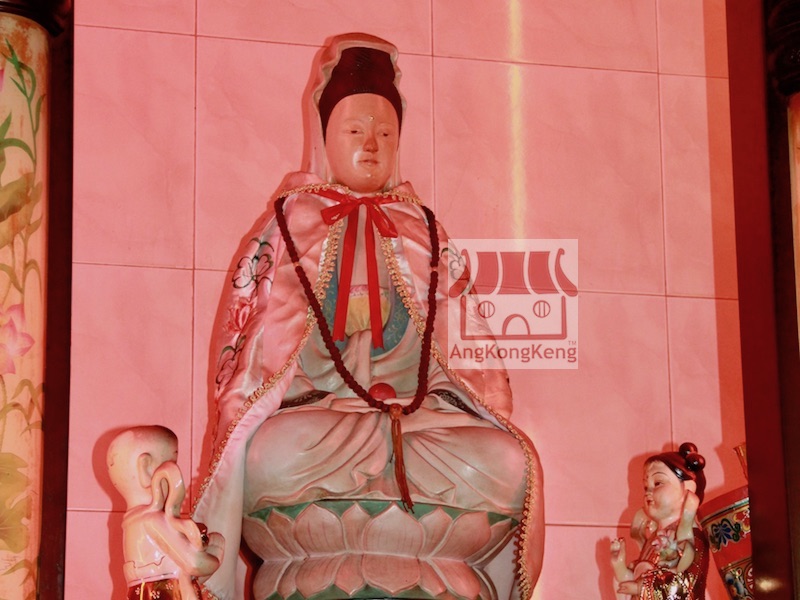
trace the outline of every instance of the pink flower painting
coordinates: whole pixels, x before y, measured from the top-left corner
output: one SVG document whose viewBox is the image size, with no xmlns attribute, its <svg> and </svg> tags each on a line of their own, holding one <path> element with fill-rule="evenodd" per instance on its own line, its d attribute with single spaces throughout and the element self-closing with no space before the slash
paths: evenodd
<svg viewBox="0 0 800 600">
<path fill-rule="evenodd" d="M 34 338 L 24 331 L 25 325 L 24 307 L 20 304 L 14 304 L 4 311 L 0 311 L 0 376 L 7 374 L 16 374 L 15 360 L 26 354 L 34 344 Z"/>
</svg>

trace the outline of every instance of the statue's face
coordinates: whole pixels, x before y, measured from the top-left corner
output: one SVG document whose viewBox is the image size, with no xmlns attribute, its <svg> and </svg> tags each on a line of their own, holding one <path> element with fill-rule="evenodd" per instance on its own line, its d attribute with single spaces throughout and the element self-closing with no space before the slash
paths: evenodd
<svg viewBox="0 0 800 600">
<path fill-rule="evenodd" d="M 337 103 L 331 113 L 327 126 L 325 150 L 334 182 L 342 184 L 359 193 L 371 193 L 383 190 L 394 170 L 399 141 L 399 128 L 397 115 L 391 103 L 383 97 L 375 94 L 356 94 L 347 96 Z"/>
<path fill-rule="evenodd" d="M 662 526 L 671 523 L 679 518 L 682 510 L 686 488 L 684 483 L 663 463 L 659 461 L 654 461 L 646 465 L 644 473 L 644 485 L 645 497 L 644 509 L 647 516 L 656 521 Z"/>
</svg>

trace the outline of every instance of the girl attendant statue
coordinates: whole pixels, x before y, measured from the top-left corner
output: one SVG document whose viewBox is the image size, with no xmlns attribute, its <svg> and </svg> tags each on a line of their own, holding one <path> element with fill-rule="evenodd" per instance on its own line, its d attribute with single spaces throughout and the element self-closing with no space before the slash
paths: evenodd
<svg viewBox="0 0 800 600">
<path fill-rule="evenodd" d="M 644 600 L 702 600 L 705 596 L 705 585 L 709 560 L 707 539 L 701 529 L 694 527 L 697 509 L 703 498 L 705 486 L 704 466 L 705 461 L 693 443 L 683 443 L 677 452 L 667 452 L 649 457 L 644 466 L 644 508 L 637 515 L 631 532 L 642 548 L 637 560 L 627 565 L 625 542 L 620 538 L 611 542 L 611 561 L 619 586 L 617 592 Z"/>
</svg>

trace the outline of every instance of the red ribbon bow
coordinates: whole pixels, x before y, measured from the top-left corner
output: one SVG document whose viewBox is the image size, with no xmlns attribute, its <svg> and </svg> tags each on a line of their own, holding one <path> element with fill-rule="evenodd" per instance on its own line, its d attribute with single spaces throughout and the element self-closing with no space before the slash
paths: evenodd
<svg viewBox="0 0 800 600">
<path fill-rule="evenodd" d="M 383 348 L 382 325 L 378 268 L 375 250 L 375 237 L 373 225 L 377 228 L 381 236 L 393 238 L 398 236 L 394 223 L 379 205 L 397 201 L 395 197 L 379 196 L 367 196 L 357 197 L 334 190 L 319 190 L 317 194 L 335 201 L 339 204 L 321 209 L 321 215 L 325 223 L 330 225 L 344 218 L 348 218 L 343 247 L 343 258 L 340 270 L 339 287 L 333 331 L 333 340 L 344 340 L 345 329 L 355 255 L 357 235 L 358 213 L 361 206 L 365 206 L 367 210 L 364 230 L 366 251 L 368 294 L 372 344 L 374 348 Z"/>
</svg>

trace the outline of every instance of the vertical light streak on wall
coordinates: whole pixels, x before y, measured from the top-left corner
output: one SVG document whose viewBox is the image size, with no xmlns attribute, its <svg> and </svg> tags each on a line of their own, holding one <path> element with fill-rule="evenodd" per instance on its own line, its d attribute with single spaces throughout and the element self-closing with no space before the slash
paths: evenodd
<svg viewBox="0 0 800 600">
<path fill-rule="evenodd" d="M 520 65 L 512 65 L 509 71 L 510 133 L 511 173 L 513 228 L 513 234 L 515 238 L 524 238 L 524 226 L 527 200 L 526 195 L 525 147 L 524 122 L 522 100 L 522 74 Z"/>
<path fill-rule="evenodd" d="M 512 64 L 509 68 L 509 104 L 510 150 L 513 232 L 514 238 L 524 238 L 524 227 L 527 202 L 525 160 L 525 128 L 523 106 L 523 80 L 522 69 L 519 64 Z M 517 61 L 521 59 L 523 47 L 522 28 L 522 0 L 509 0 L 508 12 L 509 54 L 512 61 Z"/>
<path fill-rule="evenodd" d="M 511 183 L 512 224 L 512 236 L 517 239 L 524 239 L 526 204 L 526 175 L 524 158 L 525 152 L 524 144 L 523 89 L 523 78 L 521 66 L 515 62 L 509 66 L 509 108 Z M 508 11 L 509 55 L 512 61 L 520 61 L 522 54 L 521 0 L 509 0 Z M 541 600 L 541 585 L 534 588 L 532 600 Z"/>
</svg>

